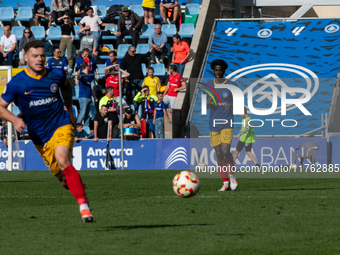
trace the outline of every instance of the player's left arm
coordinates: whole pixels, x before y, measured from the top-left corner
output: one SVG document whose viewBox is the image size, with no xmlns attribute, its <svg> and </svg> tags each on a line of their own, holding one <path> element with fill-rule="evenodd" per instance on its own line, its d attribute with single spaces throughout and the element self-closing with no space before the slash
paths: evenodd
<svg viewBox="0 0 340 255">
<path fill-rule="evenodd" d="M 61 86 L 61 91 L 64 101 L 64 105 L 65 105 L 68 112 L 69 112 L 71 121 L 74 126 L 76 126 L 76 119 L 73 112 L 72 105 L 72 86 L 69 82 L 67 79 L 64 86 Z"/>
<path fill-rule="evenodd" d="M 186 82 L 184 80 L 181 82 L 181 86 L 173 91 L 177 92 L 178 92 L 178 91 L 186 89 Z"/>
<path fill-rule="evenodd" d="M 7 108 L 9 104 L 1 97 L 0 98 L 0 117 L 2 120 L 6 120 L 12 122 L 16 130 L 20 133 L 24 132 L 24 130 L 26 127 L 26 125 L 22 118 L 17 117 L 10 112 Z"/>
</svg>

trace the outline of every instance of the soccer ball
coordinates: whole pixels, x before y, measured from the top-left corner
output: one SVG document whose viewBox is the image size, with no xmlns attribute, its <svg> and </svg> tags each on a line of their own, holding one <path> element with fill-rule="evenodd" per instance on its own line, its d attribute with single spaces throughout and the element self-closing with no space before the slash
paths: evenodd
<svg viewBox="0 0 340 255">
<path fill-rule="evenodd" d="M 196 169 L 200 170 L 201 171 L 205 170 L 206 166 L 207 165 L 203 162 L 201 162 L 197 165 Z"/>
<path fill-rule="evenodd" d="M 189 171 L 182 171 L 175 176 L 173 180 L 173 188 L 174 192 L 178 195 L 186 198 L 194 196 L 199 190 L 200 186 L 200 182 L 197 176 L 193 173 Z"/>
<path fill-rule="evenodd" d="M 293 164 L 290 165 L 290 169 L 296 169 L 297 167 L 297 165 L 293 163 Z"/>
</svg>

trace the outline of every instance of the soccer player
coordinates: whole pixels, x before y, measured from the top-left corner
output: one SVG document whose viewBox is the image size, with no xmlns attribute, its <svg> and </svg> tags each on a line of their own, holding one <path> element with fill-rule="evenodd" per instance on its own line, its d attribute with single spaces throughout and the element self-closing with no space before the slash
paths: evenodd
<svg viewBox="0 0 340 255">
<path fill-rule="evenodd" d="M 43 160 L 47 166 L 65 188 L 69 190 L 75 198 L 79 205 L 82 219 L 84 223 L 93 222 L 93 217 L 90 211 L 82 180 L 78 172 L 73 166 L 71 162 L 72 150 L 74 142 L 76 120 L 73 113 L 72 104 L 72 87 L 67 81 L 65 76 L 48 70 L 44 67 L 45 59 L 45 45 L 42 41 L 36 40 L 26 44 L 24 48 L 25 53 L 24 58 L 27 63 L 27 68 L 13 77 L 6 87 L 0 99 L 0 118 L 12 122 L 16 130 L 21 134 L 27 125 L 30 137 Z M 23 119 L 15 116 L 7 110 L 7 106 L 13 101 L 17 102 L 19 108 L 23 115 Z M 60 88 L 64 102 L 63 102 L 59 92 Z M 64 104 L 67 110 L 64 110 Z"/>
<path fill-rule="evenodd" d="M 223 89 L 215 89 L 221 98 L 222 106 L 219 101 L 216 105 L 211 96 L 209 96 L 207 100 L 207 107 L 210 108 L 209 124 L 210 136 L 210 144 L 214 147 L 217 159 L 218 168 L 223 182 L 223 187 L 218 191 L 226 191 L 229 187 L 228 172 L 229 170 L 230 184 L 230 190 L 236 190 L 238 185 L 235 174 L 234 172 L 230 171 L 233 166 L 233 156 L 230 151 L 231 144 L 233 136 L 233 129 L 231 122 L 234 118 L 232 109 L 233 107 L 233 100 L 231 91 L 227 88 Z M 228 66 L 224 60 L 218 59 L 212 61 L 211 66 L 215 79 L 207 84 L 214 88 L 216 84 L 225 84 L 237 86 L 236 83 L 228 80 L 223 77 Z M 214 119 L 223 119 L 229 121 L 225 124 L 214 124 Z"/>
<path fill-rule="evenodd" d="M 251 151 L 252 147 L 252 145 L 255 141 L 255 135 L 254 130 L 252 126 L 252 122 L 250 117 L 247 113 L 245 107 L 245 113 L 240 117 L 243 117 L 242 122 L 241 130 L 237 136 L 237 139 L 239 139 L 239 141 L 237 145 L 236 150 L 233 156 L 233 158 L 234 162 L 237 158 L 241 150 L 245 147 L 246 153 L 250 158 L 252 160 L 256 167 L 260 168 L 261 166 L 259 165 L 255 156 Z"/>
</svg>

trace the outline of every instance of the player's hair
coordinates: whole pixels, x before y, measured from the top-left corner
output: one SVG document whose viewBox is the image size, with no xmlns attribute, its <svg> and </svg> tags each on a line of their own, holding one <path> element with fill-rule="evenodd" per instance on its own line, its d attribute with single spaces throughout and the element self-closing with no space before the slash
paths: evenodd
<svg viewBox="0 0 340 255">
<path fill-rule="evenodd" d="M 82 53 L 86 52 L 90 52 L 90 50 L 88 48 L 84 48 L 82 52 Z"/>
<path fill-rule="evenodd" d="M 164 93 L 159 91 L 155 94 L 158 95 L 162 95 Z"/>
<path fill-rule="evenodd" d="M 216 66 L 221 66 L 224 71 L 228 68 L 228 65 L 224 60 L 220 59 L 215 59 L 215 60 L 211 62 L 210 66 L 213 71 L 215 67 Z"/>
<path fill-rule="evenodd" d="M 83 70 L 88 66 L 90 65 L 86 62 L 83 62 L 81 65 L 81 67 Z"/>
<path fill-rule="evenodd" d="M 170 68 L 175 72 L 177 72 L 177 66 L 173 64 L 169 66 L 171 67 Z"/>
<path fill-rule="evenodd" d="M 112 54 L 115 56 L 117 56 L 117 52 L 113 50 L 109 52 L 109 55 Z"/>
<path fill-rule="evenodd" d="M 110 87 L 106 87 L 105 91 L 106 93 L 106 94 L 110 92 L 111 90 L 115 90 L 114 89 L 111 85 Z"/>
<path fill-rule="evenodd" d="M 24 49 L 25 53 L 26 53 L 32 48 L 36 48 L 34 49 L 40 48 L 44 48 L 45 50 L 45 46 L 44 42 L 43 42 L 39 40 L 33 40 L 35 41 L 31 41 L 25 44 Z"/>
<path fill-rule="evenodd" d="M 149 67 L 148 70 L 150 70 L 154 71 L 154 68 L 153 67 Z"/>
</svg>

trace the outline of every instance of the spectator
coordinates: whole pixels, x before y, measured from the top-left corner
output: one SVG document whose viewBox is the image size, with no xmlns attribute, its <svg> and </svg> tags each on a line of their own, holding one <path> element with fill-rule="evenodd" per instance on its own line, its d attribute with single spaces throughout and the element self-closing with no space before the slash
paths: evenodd
<svg viewBox="0 0 340 255">
<path fill-rule="evenodd" d="M 151 64 L 155 63 L 155 55 L 161 56 L 160 63 L 163 63 L 165 59 L 165 56 L 167 52 L 166 44 L 167 42 L 167 35 L 166 33 L 161 31 L 161 26 L 160 24 L 156 24 L 154 29 L 155 31 L 151 34 L 150 34 L 148 42 L 149 45 L 152 50 L 151 59 Z"/>
<path fill-rule="evenodd" d="M 107 59 L 105 63 L 105 67 L 106 67 L 117 64 L 120 66 L 121 60 L 118 60 L 117 57 L 117 52 L 113 50 L 114 51 L 110 51 L 109 54 L 109 59 Z"/>
<path fill-rule="evenodd" d="M 3 60 L 7 57 L 9 64 L 9 65 L 13 66 L 14 57 L 15 51 L 16 53 L 17 39 L 15 35 L 11 33 L 11 27 L 8 25 L 4 27 L 4 34 L 1 38 L 0 43 L 0 65 L 2 65 L 2 60 Z"/>
<path fill-rule="evenodd" d="M 64 16 L 65 13 L 69 11 L 69 4 L 68 0 L 52 0 L 52 2 L 50 8 L 53 20 L 56 23 L 54 24 L 58 24 L 59 18 L 63 16 Z"/>
<path fill-rule="evenodd" d="M 73 44 L 75 36 L 75 31 L 73 26 L 70 22 L 70 18 L 69 14 L 65 13 L 62 17 L 58 18 L 58 24 L 60 24 L 62 33 L 62 37 L 60 43 L 61 56 L 64 57 L 66 49 L 67 49 L 67 53 L 68 57 L 69 65 L 71 72 L 72 72 L 74 66 L 73 51 Z M 71 34 L 72 32 L 72 36 L 71 38 Z"/>
<path fill-rule="evenodd" d="M 86 16 L 87 15 L 86 12 L 87 8 L 89 7 L 87 1 L 85 0 L 70 0 L 69 7 L 70 5 L 70 15 L 73 21 L 75 17 L 80 17 L 82 18 Z"/>
<path fill-rule="evenodd" d="M 76 77 L 77 80 L 78 78 L 79 90 L 79 100 L 80 112 L 77 119 L 77 123 L 81 123 L 84 119 L 84 124 L 85 126 L 89 126 L 90 116 L 91 94 L 96 102 L 98 101 L 92 89 L 91 88 L 91 83 L 94 79 L 94 75 L 88 75 L 90 72 L 90 64 L 86 62 L 82 62 L 82 69 Z"/>
<path fill-rule="evenodd" d="M 188 60 L 188 58 L 190 55 L 190 49 L 188 43 L 184 41 L 182 41 L 181 37 L 177 34 L 173 36 L 173 43 L 174 41 L 173 48 L 172 63 L 174 63 L 177 67 L 177 72 L 181 75 L 183 75 L 185 64 Z"/>
<path fill-rule="evenodd" d="M 136 95 L 136 91 L 140 90 L 144 77 L 142 70 L 142 61 L 145 61 L 147 57 L 149 57 L 151 53 L 151 48 L 150 51 L 144 54 L 136 54 L 136 50 L 135 46 L 130 46 L 124 58 L 122 59 L 121 64 L 121 68 L 122 70 L 126 70 L 130 74 L 129 78 L 129 82 L 127 83 L 126 90 L 127 101 L 130 103 L 132 100 L 136 110 L 137 108 L 137 103 L 133 101 L 133 99 Z"/>
<path fill-rule="evenodd" d="M 78 142 L 85 139 L 88 139 L 89 134 L 87 134 L 87 133 L 83 128 L 83 127 L 82 123 L 78 123 L 76 124 L 75 137 L 75 141 Z"/>
<path fill-rule="evenodd" d="M 117 126 L 119 121 L 118 116 L 120 109 L 118 100 L 114 97 L 114 91 L 113 87 L 107 87 L 106 90 L 106 95 L 100 99 L 99 104 L 99 108 L 100 110 L 102 106 L 105 105 L 108 107 L 108 116 L 109 114 L 111 121 L 112 119 L 112 127 L 111 125 L 112 130 L 111 134 L 112 134 L 111 138 L 118 138 L 118 128 Z M 124 108 L 124 104 L 122 102 L 123 106 Z M 125 102 L 125 106 L 127 106 L 126 104 Z"/>
<path fill-rule="evenodd" d="M 178 4 L 178 0 L 160 0 L 160 12 L 163 22 L 162 20 L 162 24 L 167 24 L 167 15 L 170 9 L 172 10 L 173 18 L 173 22 L 172 20 L 171 24 L 176 24 L 179 9 Z"/>
<path fill-rule="evenodd" d="M 176 98 L 177 98 L 178 91 L 185 89 L 186 89 L 186 83 L 183 78 L 178 72 L 177 74 L 177 66 L 175 65 L 170 65 L 169 69 L 170 73 L 167 86 L 164 92 L 164 102 L 166 105 L 170 104 L 170 107 L 173 108 L 175 107 Z"/>
<path fill-rule="evenodd" d="M 108 106 L 106 105 L 102 105 L 99 112 L 95 114 L 94 121 L 94 139 L 92 139 L 96 142 L 100 139 L 106 139 L 106 137 L 108 141 L 112 141 L 112 136 L 111 132 L 112 128 L 112 117 L 108 115 Z"/>
<path fill-rule="evenodd" d="M 155 0 L 143 0 L 142 5 L 144 12 L 144 24 L 154 24 L 154 12 L 156 7 L 155 2 Z M 150 19 L 150 23 L 149 21 Z"/>
<path fill-rule="evenodd" d="M 60 47 L 55 47 L 53 53 L 54 53 L 54 57 L 49 59 L 46 68 L 50 70 L 57 69 L 64 69 L 66 73 L 67 71 L 68 73 L 68 66 L 67 61 L 65 57 L 61 57 L 61 50 L 58 48 Z"/>
<path fill-rule="evenodd" d="M 35 21 L 35 26 L 39 26 L 39 21 L 42 19 L 40 18 L 48 19 L 48 27 L 50 27 L 51 26 L 52 18 L 51 14 L 48 12 L 44 2 L 42 1 L 44 0 L 37 0 L 35 1 L 38 3 L 34 4 L 33 11 L 33 13 Z"/>
<path fill-rule="evenodd" d="M 126 109 L 125 107 L 125 111 L 123 115 L 123 128 L 127 128 L 131 126 L 132 125 L 140 129 L 141 127 L 141 122 L 139 116 L 136 114 L 132 114 L 132 110 L 131 107 L 127 107 Z M 120 129 L 120 122 L 119 120 L 118 128 Z"/>
<path fill-rule="evenodd" d="M 122 39 L 126 36 L 124 35 L 130 35 L 132 38 L 132 45 L 135 46 L 137 45 L 138 33 L 142 25 L 143 20 L 135 13 L 133 11 L 129 10 L 127 6 L 124 6 L 121 8 L 122 12 L 119 17 L 119 19 L 117 25 L 117 48 L 121 43 Z"/>
<path fill-rule="evenodd" d="M 94 34 L 97 40 L 97 45 L 99 45 L 100 41 L 100 36 L 99 31 L 100 33 L 100 27 L 98 26 L 102 26 L 111 25 L 108 23 L 103 23 L 99 17 L 98 15 L 94 16 L 93 17 L 94 10 L 93 12 L 93 8 L 89 7 L 86 12 L 88 16 L 83 17 L 81 21 L 79 23 L 81 28 L 88 27 L 89 25 L 91 33 L 92 34 Z"/>
<path fill-rule="evenodd" d="M 138 92 L 134 99 L 134 101 L 140 104 L 139 112 L 141 117 L 141 119 L 146 119 L 149 125 L 151 130 L 155 137 L 155 126 L 153 122 L 153 115 L 155 103 L 158 99 L 156 96 L 150 94 L 149 92 L 149 88 L 150 87 L 144 86 L 140 92 Z"/>
<path fill-rule="evenodd" d="M 76 61 L 76 74 L 80 72 L 82 63 L 86 62 L 90 64 L 90 70 L 89 74 L 94 76 L 94 73 L 96 73 L 96 80 L 98 81 L 100 80 L 99 71 L 97 67 L 95 59 L 91 56 L 89 55 L 90 51 L 88 48 L 84 48 L 82 51 L 81 57 L 79 57 Z M 98 89 L 95 88 L 96 86 L 95 80 L 92 80 L 91 85 L 92 90 L 94 90 L 94 92 L 97 98 L 99 97 L 98 94 Z M 77 85 L 78 81 L 76 78 L 76 83 Z M 101 87 L 100 85 L 97 86 Z"/>
<path fill-rule="evenodd" d="M 129 73 L 121 69 L 118 64 L 116 64 L 104 68 L 105 77 L 106 83 L 106 87 L 113 87 L 114 91 L 114 97 L 119 97 L 120 94 L 119 89 L 119 75 L 114 72 L 119 71 L 121 72 L 121 84 L 123 84 L 123 80 L 130 75 Z M 122 101 L 123 99 L 125 103 L 125 101 L 123 98 Z"/>
<path fill-rule="evenodd" d="M 154 75 L 154 68 L 150 67 L 148 69 L 148 76 L 144 78 L 143 84 L 142 87 L 147 86 L 149 86 L 148 87 L 150 91 L 149 93 L 152 95 L 157 96 L 157 92 L 159 91 L 161 87 L 161 83 L 159 78 L 155 76 Z"/>
<path fill-rule="evenodd" d="M 173 123 L 172 122 L 169 117 L 166 110 L 166 106 L 163 101 L 163 93 L 161 92 L 157 92 L 157 96 L 158 100 L 155 102 L 154 109 L 155 110 L 154 113 L 153 123 L 155 126 L 155 138 L 164 138 L 164 115 L 165 115 L 169 123 Z"/>
<path fill-rule="evenodd" d="M 26 63 L 24 59 L 24 48 L 25 44 L 31 41 L 35 40 L 34 36 L 32 32 L 29 27 L 26 27 L 23 32 L 23 35 L 21 39 L 20 38 L 19 47 L 19 65 L 26 65 Z"/>
<path fill-rule="evenodd" d="M 97 40 L 94 34 L 91 34 L 89 25 L 87 25 L 79 30 L 77 33 L 80 39 L 80 47 L 78 52 L 77 59 L 81 56 L 82 53 L 85 48 L 89 49 L 89 54 L 92 56 L 94 56 L 96 62 L 97 56 L 97 44 L 98 46 Z M 85 30 L 85 34 L 81 33 Z"/>
</svg>

